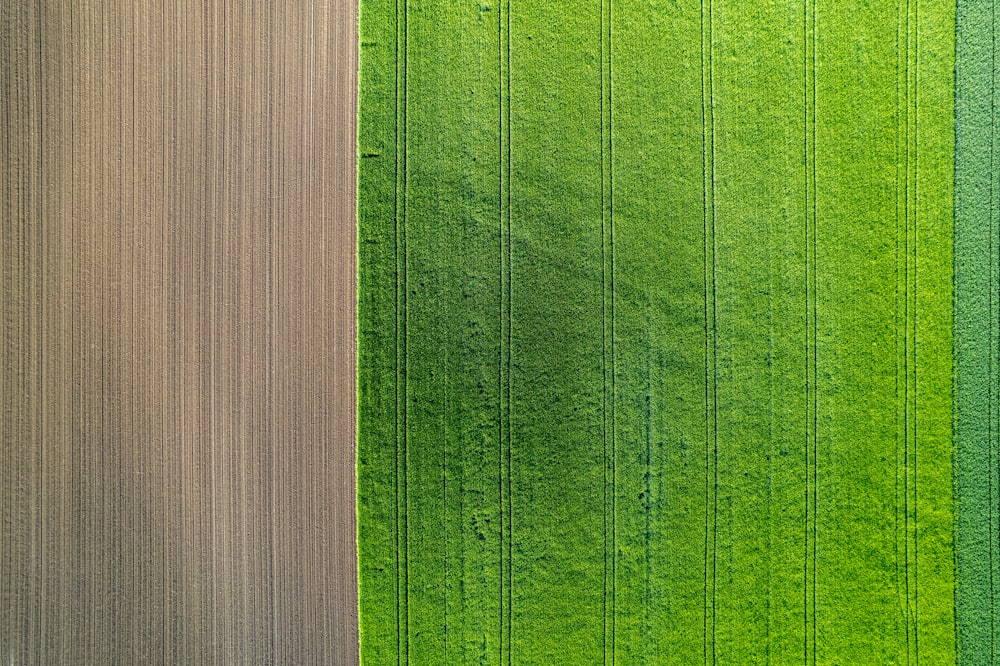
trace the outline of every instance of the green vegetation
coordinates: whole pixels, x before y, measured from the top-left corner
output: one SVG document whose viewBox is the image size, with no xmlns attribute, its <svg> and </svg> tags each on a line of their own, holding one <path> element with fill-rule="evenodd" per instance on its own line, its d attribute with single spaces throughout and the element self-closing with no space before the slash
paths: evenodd
<svg viewBox="0 0 1000 666">
<path fill-rule="evenodd" d="M 814 663 L 835 664 L 952 663 L 956 660 L 952 488 L 952 277 L 955 8 L 932 0 L 889 3 L 756 1 L 539 3 L 362 0 L 359 120 L 359 409 L 358 476 L 361 649 L 364 664 Z"/>
<path fill-rule="evenodd" d="M 998 321 L 1000 317 L 1000 227 L 997 220 L 998 205 L 996 107 L 997 9 L 995 0 L 963 0 L 958 6 L 956 67 L 955 292 L 955 442 L 956 540 L 958 645 L 962 663 L 986 664 L 998 662 L 996 617 L 998 610 L 997 578 L 1000 561 L 1000 510 L 997 505 L 1000 494 L 1000 384 L 998 380 Z"/>
</svg>

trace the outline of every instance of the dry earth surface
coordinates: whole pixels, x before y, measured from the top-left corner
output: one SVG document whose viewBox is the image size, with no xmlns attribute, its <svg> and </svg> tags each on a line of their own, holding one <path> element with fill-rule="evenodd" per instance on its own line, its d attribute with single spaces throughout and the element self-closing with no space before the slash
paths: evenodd
<svg viewBox="0 0 1000 666">
<path fill-rule="evenodd" d="M 15 664 L 357 663 L 354 482 L 354 204 L 356 9 L 353 2 L 141 2 L 68 0 L 0 3 L 0 500 L 0 662 Z"/>
</svg>

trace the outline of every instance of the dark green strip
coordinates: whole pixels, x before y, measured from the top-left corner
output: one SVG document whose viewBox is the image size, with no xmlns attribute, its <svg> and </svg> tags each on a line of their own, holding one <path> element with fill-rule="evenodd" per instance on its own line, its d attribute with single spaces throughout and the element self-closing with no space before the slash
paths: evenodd
<svg viewBox="0 0 1000 666">
<path fill-rule="evenodd" d="M 956 42 L 956 78 L 955 275 L 954 280 L 955 428 L 956 556 L 957 574 L 956 609 L 959 658 L 962 664 L 987 664 L 996 662 L 997 568 L 998 511 L 997 506 L 998 387 L 997 382 L 998 256 L 996 148 L 996 2 L 991 0 L 959 0 Z"/>
<path fill-rule="evenodd" d="M 359 621 L 361 662 L 387 664 L 397 662 L 397 527 L 395 438 L 396 293 L 394 272 L 396 267 L 395 218 L 396 161 L 395 136 L 396 9 L 394 0 L 365 2 L 359 11 L 358 220 L 358 417 L 359 423 L 357 445 L 358 494 Z"/>
</svg>

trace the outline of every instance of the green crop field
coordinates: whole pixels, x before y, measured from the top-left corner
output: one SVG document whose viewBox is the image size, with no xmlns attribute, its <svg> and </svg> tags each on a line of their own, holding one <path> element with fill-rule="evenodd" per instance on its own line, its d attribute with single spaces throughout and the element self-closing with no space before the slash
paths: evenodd
<svg viewBox="0 0 1000 666">
<path fill-rule="evenodd" d="M 1000 165 L 995 166 L 995 2 L 783 0 L 547 1 L 361 0 L 358 188 L 359 316 L 358 537 L 361 650 L 363 664 L 989 664 L 994 660 L 1000 557 L 1000 335 Z"/>
<path fill-rule="evenodd" d="M 954 338 L 955 378 L 955 434 L 956 562 L 958 590 L 956 597 L 956 630 L 963 664 L 1000 664 L 996 617 L 1000 611 L 1000 387 L 998 361 L 1000 350 L 1000 192 L 997 121 L 998 10 L 996 1 L 960 1 L 957 15 L 956 81 L 956 159 L 954 236 L 955 262 Z"/>
</svg>

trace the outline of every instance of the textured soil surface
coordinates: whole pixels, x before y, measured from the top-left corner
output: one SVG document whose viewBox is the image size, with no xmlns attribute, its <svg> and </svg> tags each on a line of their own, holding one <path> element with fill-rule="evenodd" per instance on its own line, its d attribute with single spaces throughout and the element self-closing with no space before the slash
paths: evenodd
<svg viewBox="0 0 1000 666">
<path fill-rule="evenodd" d="M 354 490 L 354 216 L 356 11 L 351 2 L 73 2 L 3 2 L 0 36 L 0 289 L 0 662 L 16 664 L 348 664 L 357 662 Z"/>
</svg>

